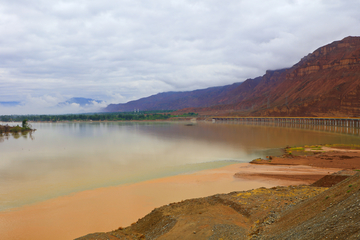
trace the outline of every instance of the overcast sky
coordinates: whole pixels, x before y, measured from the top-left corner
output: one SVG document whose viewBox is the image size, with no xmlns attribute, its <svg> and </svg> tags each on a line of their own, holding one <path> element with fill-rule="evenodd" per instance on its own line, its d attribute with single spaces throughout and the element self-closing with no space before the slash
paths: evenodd
<svg viewBox="0 0 360 240">
<path fill-rule="evenodd" d="M 183 91 L 229 84 L 263 75 L 267 69 L 290 67 L 306 55 L 321 46 L 348 36 L 360 36 L 360 0 L 225 0 L 221 1 L 205 0 L 72 0 L 67 1 L 51 0 L 1 0 L 0 5 L 0 101 L 20 101 L 20 105 L 16 107 L 0 106 L 0 114 L 62 113 L 95 110 L 92 106 L 86 109 L 75 104 L 59 108 L 53 106 L 72 97 L 85 97 L 106 101 L 93 107 L 102 107 L 109 103 L 118 103 L 125 102 L 165 91 Z"/>
</svg>

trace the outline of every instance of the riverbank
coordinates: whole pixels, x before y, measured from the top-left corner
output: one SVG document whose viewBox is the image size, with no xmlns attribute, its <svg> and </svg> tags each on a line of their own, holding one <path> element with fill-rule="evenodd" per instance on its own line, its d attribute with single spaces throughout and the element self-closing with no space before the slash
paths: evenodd
<svg viewBox="0 0 360 240">
<path fill-rule="evenodd" d="M 90 234 L 77 239 L 80 240 L 111 239 L 175 239 L 180 236 L 186 239 L 306 239 L 359 239 L 360 219 L 358 201 L 360 193 L 360 174 L 355 163 L 360 160 L 360 152 L 355 149 L 336 149 L 332 147 L 315 146 L 311 149 L 295 149 L 307 154 L 297 156 L 298 163 L 294 158 L 293 153 L 294 149 L 287 149 L 282 159 L 282 166 L 277 162 L 273 162 L 274 158 L 270 156 L 266 159 L 258 159 L 251 164 L 241 166 L 242 170 L 235 175 L 240 179 L 266 179 L 271 182 L 276 179 L 299 181 L 312 181 L 316 175 L 321 175 L 315 170 L 335 170 L 335 168 L 318 168 L 310 166 L 312 161 L 307 162 L 303 160 L 319 157 L 321 163 L 325 154 L 333 154 L 324 159 L 329 162 L 328 167 L 335 166 L 344 159 L 353 159 L 352 164 L 348 162 L 347 167 L 351 169 L 334 173 L 330 171 L 323 177 L 311 185 L 303 185 L 284 187 L 260 188 L 254 190 L 233 192 L 226 194 L 218 194 L 208 197 L 187 200 L 157 208 L 131 226 L 110 232 Z M 254 171 L 260 167 L 264 168 L 261 171 Z M 346 154 L 355 154 L 350 157 Z M 310 175 L 309 179 L 303 178 Z"/>
<path fill-rule="evenodd" d="M 53 199 L 43 202 L 0 213 L 0 234 L 6 239 L 72 239 L 93 232 L 107 231 L 127 226 L 136 221 L 155 208 L 173 202 L 181 201 L 186 199 L 203 197 L 219 193 L 223 193 L 253 189 L 261 187 L 285 186 L 293 184 L 309 183 L 309 180 L 299 181 L 283 180 L 259 178 L 247 179 L 237 179 L 232 176 L 239 171 L 250 173 L 276 172 L 280 173 L 291 171 L 295 174 L 304 174 L 310 169 L 297 166 L 292 167 L 284 166 L 254 166 L 247 163 L 240 163 L 213 170 L 206 170 L 194 173 L 152 180 L 129 185 L 96 189 Z M 319 178 L 330 172 L 338 171 L 336 169 L 316 169 Z"/>
<path fill-rule="evenodd" d="M 360 207 L 358 203 L 360 195 L 360 172 L 347 178 L 330 188 L 305 185 L 283 187 L 261 188 L 247 191 L 233 192 L 226 194 L 218 194 L 203 198 L 192 199 L 160 207 L 155 209 L 137 222 L 126 228 L 120 228 L 111 232 L 89 234 L 75 240 L 123 239 L 132 240 L 149 239 L 168 240 L 181 238 L 192 240 L 205 239 L 209 240 L 222 239 L 236 240 L 241 239 L 261 240 L 280 239 L 297 239 L 301 240 L 316 239 L 360 239 L 360 217 L 359 213 Z"/>
<path fill-rule="evenodd" d="M 335 168 L 360 170 L 360 147 L 357 145 L 349 145 L 333 144 L 331 145 L 319 145 L 300 147 L 289 147 L 285 148 L 285 154 L 280 157 L 274 157 L 270 156 L 266 159 L 256 159 L 250 162 L 253 164 L 268 165 L 302 165 L 318 167 L 323 168 L 328 167 Z"/>
</svg>

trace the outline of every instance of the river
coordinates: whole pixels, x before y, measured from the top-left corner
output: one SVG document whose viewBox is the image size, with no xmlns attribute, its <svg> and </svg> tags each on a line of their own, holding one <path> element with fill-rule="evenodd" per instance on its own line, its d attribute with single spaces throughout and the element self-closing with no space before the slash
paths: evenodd
<svg viewBox="0 0 360 240">
<path fill-rule="evenodd" d="M 16 137 L 0 136 L 0 212 L 76 192 L 103 187 L 114 186 L 207 169 L 217 168 L 238 162 L 248 162 L 254 158 L 281 154 L 281 149 L 287 145 L 296 146 L 307 144 L 342 143 L 360 143 L 360 138 L 356 136 L 326 132 L 267 126 L 258 126 L 235 124 L 223 124 L 201 123 L 188 127 L 184 122 L 103 122 L 77 123 L 32 123 L 33 128 L 38 129 L 31 135 L 20 135 Z"/>
</svg>

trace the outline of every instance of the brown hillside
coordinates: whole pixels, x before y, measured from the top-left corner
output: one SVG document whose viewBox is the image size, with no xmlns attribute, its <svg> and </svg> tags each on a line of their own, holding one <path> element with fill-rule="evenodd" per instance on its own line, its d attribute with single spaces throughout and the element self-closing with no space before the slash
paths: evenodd
<svg viewBox="0 0 360 240">
<path fill-rule="evenodd" d="M 275 209 L 279 210 L 300 202 L 318 194 L 326 190 L 327 188 L 303 186 L 297 186 L 295 187 L 276 187 L 269 189 L 263 188 L 241 192 L 234 192 L 227 194 L 220 194 L 204 198 L 193 199 L 171 204 L 155 209 L 146 216 L 130 226 L 125 228 L 106 233 L 94 233 L 77 239 L 77 240 L 114 239 L 157 239 L 161 240 L 184 239 L 206 239 L 210 240 L 227 239 L 247 239 L 260 223 L 271 221 L 275 213 Z"/>
<path fill-rule="evenodd" d="M 182 111 L 192 111 L 207 114 L 226 114 L 243 115 L 266 116 L 360 116 L 360 37 L 348 37 L 340 41 L 337 41 L 322 47 L 305 57 L 291 68 L 266 72 L 257 86 L 247 92 L 246 97 L 236 103 L 216 106 L 209 108 L 186 109 Z"/>
</svg>

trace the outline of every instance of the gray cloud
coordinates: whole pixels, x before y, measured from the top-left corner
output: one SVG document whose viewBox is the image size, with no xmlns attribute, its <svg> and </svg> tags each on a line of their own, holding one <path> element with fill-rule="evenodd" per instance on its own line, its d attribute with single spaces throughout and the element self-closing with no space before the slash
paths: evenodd
<svg viewBox="0 0 360 240">
<path fill-rule="evenodd" d="M 104 100 L 108 103 L 124 102 L 164 91 L 181 91 L 233 83 L 264 74 L 265 70 L 289 67 L 296 63 L 299 59 L 323 45 L 350 35 L 360 35 L 359 1 L 321 0 L 271 0 L 267 1 L 255 0 L 248 1 L 230 0 L 225 1 L 199 0 L 157 0 L 151 1 L 129 0 L 112 1 L 108 0 L 94 1 L 73 0 L 69 1 L 48 0 L 8 1 L 4 0 L 0 4 L 0 77 L 0 101 L 22 101 L 25 106 L 36 99 L 48 99 L 44 101 L 39 101 L 30 108 L 34 113 L 48 111 L 50 106 L 44 103 L 51 103 L 73 97 L 86 97 Z M 6 113 L 24 109 L 7 109 Z M 58 111 L 79 111 L 75 108 Z M 53 101 L 49 101 L 48 96 L 54 97 Z M 6 111 L 0 108 L 0 115 Z"/>
</svg>

